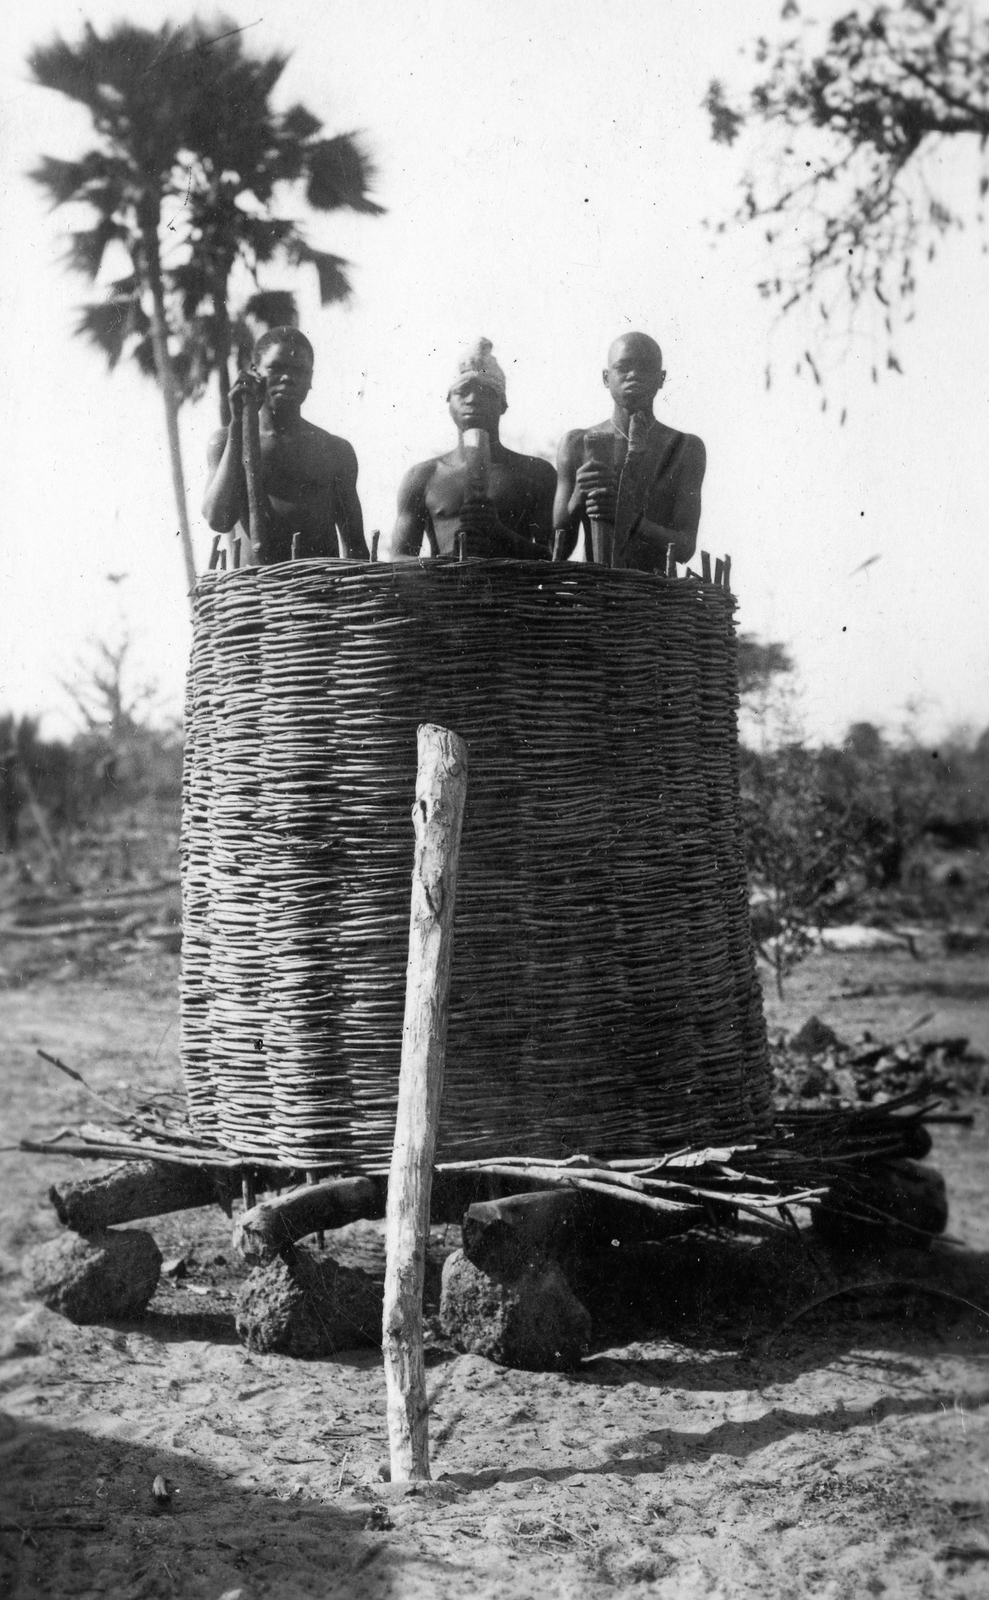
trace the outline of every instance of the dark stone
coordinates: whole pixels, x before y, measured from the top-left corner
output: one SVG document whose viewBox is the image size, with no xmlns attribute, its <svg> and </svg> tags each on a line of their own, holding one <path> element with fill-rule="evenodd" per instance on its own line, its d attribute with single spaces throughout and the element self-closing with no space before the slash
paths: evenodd
<svg viewBox="0 0 989 1600">
<path fill-rule="evenodd" d="M 944 1181 L 940 1172 L 905 1158 L 852 1175 L 833 1187 L 821 1203 L 812 1210 L 814 1231 L 828 1243 L 844 1248 L 924 1247 L 947 1228 L 948 1206 Z M 871 1220 L 867 1206 L 885 1214 Z"/>
<path fill-rule="evenodd" d="M 792 1051 L 807 1054 L 820 1054 L 827 1050 L 841 1046 L 841 1041 L 835 1032 L 815 1015 L 812 1015 L 798 1032 L 789 1041 L 789 1046 Z"/>
<path fill-rule="evenodd" d="M 588 1349 L 591 1335 L 591 1318 L 574 1294 L 558 1266 L 551 1262 L 533 1263 L 512 1279 L 488 1274 L 466 1259 L 461 1251 L 453 1251 L 443 1268 L 440 1318 L 444 1331 L 458 1350 L 486 1357 L 500 1364 L 528 1370 L 573 1370 Z"/>
<path fill-rule="evenodd" d="M 157 1288 L 163 1258 L 152 1236 L 144 1230 L 107 1230 L 84 1237 L 73 1235 L 60 1237 L 30 1250 L 22 1265 L 30 1296 L 79 1325 L 129 1319 L 143 1313 Z"/>
<path fill-rule="evenodd" d="M 330 1257 L 317 1260 L 306 1249 L 293 1249 L 276 1260 L 253 1270 L 240 1289 L 235 1320 L 239 1337 L 249 1350 L 258 1353 L 281 1353 L 304 1359 L 312 1359 L 363 1345 L 380 1345 L 383 1309 L 383 1284 L 358 1268 L 343 1267 Z"/>
</svg>

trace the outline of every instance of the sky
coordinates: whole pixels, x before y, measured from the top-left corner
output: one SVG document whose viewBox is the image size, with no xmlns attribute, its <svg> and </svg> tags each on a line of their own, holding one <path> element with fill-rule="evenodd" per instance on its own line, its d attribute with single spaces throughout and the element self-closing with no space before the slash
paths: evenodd
<svg viewBox="0 0 989 1600">
<path fill-rule="evenodd" d="M 896 341 L 903 372 L 870 379 L 879 347 L 864 333 L 835 367 L 823 413 L 819 389 L 793 374 L 809 330 L 779 319 L 754 288 L 766 265 L 765 246 L 749 231 L 705 228 L 733 211 L 746 151 L 713 144 L 701 102 L 710 78 L 744 82 L 743 45 L 779 28 L 779 0 L 524 0 L 365 0 L 358 6 L 333 0 L 226 0 L 251 52 L 291 51 L 278 103 L 305 102 L 332 132 L 360 131 L 376 159 L 383 220 L 334 215 L 312 218 L 310 242 L 349 258 L 356 292 L 348 306 L 320 309 L 313 277 L 271 268 L 262 286 L 296 288 L 317 363 L 307 416 L 355 444 L 367 529 L 391 527 L 398 482 L 408 466 L 456 442 L 444 399 L 458 352 L 483 333 L 509 376 L 503 439 L 510 447 L 551 452 L 564 431 L 606 416 L 600 369 L 614 336 L 637 327 L 660 339 L 669 375 L 656 414 L 705 440 L 709 461 L 699 546 L 730 556 L 742 630 L 785 642 L 799 668 L 799 716 L 808 739 L 834 741 L 859 720 L 933 739 L 989 725 L 988 507 L 989 263 L 977 228 L 953 235 L 920 279 L 916 318 Z M 5 309 L 0 522 L 0 709 L 41 715 L 49 737 L 72 731 L 74 711 L 65 685 L 84 683 L 93 641 L 131 637 L 134 680 L 157 684 L 163 708 L 179 710 L 190 635 L 159 393 L 133 370 L 108 375 L 100 357 L 71 334 L 88 286 L 63 268 L 66 234 L 84 218 L 51 211 L 25 174 L 41 153 L 74 158 L 92 141 L 86 112 L 30 84 L 24 60 L 31 45 L 122 18 L 149 27 L 193 13 L 158 0 L 9 0 L 0 41 L 0 301 Z M 184 467 L 200 567 L 211 539 L 200 514 L 206 446 L 217 421 L 215 395 L 181 413 Z M 945 192 L 974 212 L 975 153 L 956 140 L 940 158 Z"/>
</svg>

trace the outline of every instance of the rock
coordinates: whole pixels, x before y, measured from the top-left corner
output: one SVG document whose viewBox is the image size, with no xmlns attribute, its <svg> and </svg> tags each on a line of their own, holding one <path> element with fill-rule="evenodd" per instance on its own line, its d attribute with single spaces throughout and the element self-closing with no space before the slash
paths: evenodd
<svg viewBox="0 0 989 1600">
<path fill-rule="evenodd" d="M 502 1365 L 529 1370 L 572 1370 L 589 1348 L 592 1321 L 584 1305 L 577 1299 L 558 1266 L 551 1262 L 531 1264 L 512 1279 L 490 1275 L 468 1261 L 461 1251 L 454 1251 L 444 1263 L 439 1320 L 452 1343 L 463 1352 L 484 1356 Z"/>
<path fill-rule="evenodd" d="M 162 1256 L 152 1236 L 144 1230 L 106 1230 L 86 1237 L 67 1234 L 31 1250 L 22 1264 L 30 1296 L 78 1325 L 129 1319 L 143 1313 L 158 1286 Z"/>
<path fill-rule="evenodd" d="M 789 1049 L 804 1054 L 819 1054 L 829 1049 L 841 1047 L 841 1041 L 834 1031 L 820 1020 L 816 1015 L 812 1015 L 798 1032 L 789 1041 Z"/>
<path fill-rule="evenodd" d="M 933 1237 L 944 1232 L 949 1218 L 945 1184 L 940 1172 L 912 1160 L 904 1159 L 849 1176 L 840 1186 L 835 1186 L 811 1215 L 815 1232 L 829 1243 L 845 1248 L 928 1247 Z M 878 1217 L 868 1222 L 864 1205 L 883 1212 L 888 1220 Z M 859 1214 L 847 1216 L 846 1209 Z"/>
<path fill-rule="evenodd" d="M 282 1353 L 306 1360 L 362 1345 L 381 1343 L 383 1305 L 383 1284 L 358 1268 L 345 1268 L 329 1257 L 318 1260 L 304 1249 L 291 1249 L 276 1260 L 254 1270 L 243 1283 L 238 1296 L 236 1324 L 241 1341 L 254 1353 Z"/>
</svg>

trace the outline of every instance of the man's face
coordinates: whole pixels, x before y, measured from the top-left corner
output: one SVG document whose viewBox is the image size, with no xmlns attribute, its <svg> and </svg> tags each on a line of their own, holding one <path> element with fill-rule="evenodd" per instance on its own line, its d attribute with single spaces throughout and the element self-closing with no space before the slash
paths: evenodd
<svg viewBox="0 0 989 1600">
<path fill-rule="evenodd" d="M 267 401 L 272 408 L 277 410 L 285 406 L 300 407 L 311 389 L 313 370 L 312 363 L 304 352 L 290 345 L 276 344 L 265 349 L 256 369 L 265 380 Z"/>
<path fill-rule="evenodd" d="M 653 341 L 633 336 L 617 340 L 609 352 L 609 364 L 603 374 L 604 381 L 614 401 L 629 413 L 650 407 L 665 378 L 661 352 Z"/>
<path fill-rule="evenodd" d="M 449 397 L 450 413 L 459 431 L 478 428 L 493 434 L 497 431 L 501 415 L 508 407 L 498 391 L 489 384 L 472 377 L 464 377 L 451 390 Z"/>
</svg>

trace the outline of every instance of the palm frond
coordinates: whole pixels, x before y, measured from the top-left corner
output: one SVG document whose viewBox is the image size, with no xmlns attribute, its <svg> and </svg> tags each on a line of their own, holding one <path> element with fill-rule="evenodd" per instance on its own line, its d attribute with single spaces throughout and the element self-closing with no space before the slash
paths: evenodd
<svg viewBox="0 0 989 1600">
<path fill-rule="evenodd" d="M 72 268 L 92 280 L 97 277 L 107 248 L 112 242 L 126 241 L 128 234 L 125 227 L 111 216 L 102 218 L 95 228 L 73 232 L 67 257 Z"/>
<path fill-rule="evenodd" d="M 346 271 L 349 264 L 345 259 L 334 254 L 317 250 L 308 245 L 299 234 L 293 239 L 286 242 L 285 251 L 294 265 L 312 264 L 317 271 L 321 304 L 339 303 L 348 300 L 353 290 Z"/>
<path fill-rule="evenodd" d="M 354 134 L 350 133 L 315 142 L 309 146 L 306 163 L 308 174 L 306 193 L 307 200 L 315 209 L 326 210 L 345 208 L 370 216 L 384 215 L 384 208 L 370 197 L 368 190 L 377 175 L 375 165 Z"/>
</svg>

